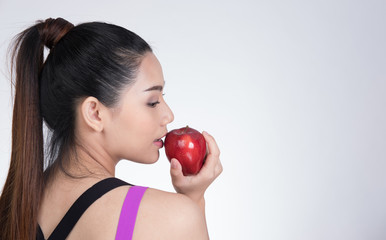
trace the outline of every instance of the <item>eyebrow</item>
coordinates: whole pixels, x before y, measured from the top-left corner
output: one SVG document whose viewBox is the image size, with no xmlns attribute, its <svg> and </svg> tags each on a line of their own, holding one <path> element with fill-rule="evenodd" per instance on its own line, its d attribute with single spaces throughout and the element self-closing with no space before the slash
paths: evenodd
<svg viewBox="0 0 386 240">
<path fill-rule="evenodd" d="M 157 90 L 162 92 L 163 88 L 163 86 L 159 85 L 155 85 L 157 86 L 153 86 L 143 91 L 145 92 L 149 91 L 153 91 Z"/>
</svg>

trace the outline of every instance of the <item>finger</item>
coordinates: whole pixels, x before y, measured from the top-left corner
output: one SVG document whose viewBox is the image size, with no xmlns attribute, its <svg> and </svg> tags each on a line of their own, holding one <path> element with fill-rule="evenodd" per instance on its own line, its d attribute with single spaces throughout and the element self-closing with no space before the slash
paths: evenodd
<svg viewBox="0 0 386 240">
<path fill-rule="evenodd" d="M 208 144 L 208 148 L 209 154 L 211 154 L 217 157 L 220 155 L 220 151 L 216 142 L 213 136 L 212 136 L 208 133 L 205 131 L 203 131 L 203 135 L 205 139 Z"/>
<path fill-rule="evenodd" d="M 220 160 L 219 162 L 218 160 L 218 162 L 215 168 L 215 175 L 218 176 L 223 172 L 223 167 Z"/>
<path fill-rule="evenodd" d="M 211 135 L 206 132 L 202 132 L 208 144 L 209 149 L 209 153 L 206 158 L 205 162 L 199 174 L 202 175 L 210 176 L 210 178 L 212 178 L 219 175 L 221 169 L 222 168 L 217 166 L 220 162 L 219 157 L 220 152 L 216 143 L 214 139 Z M 218 170 L 216 169 L 219 168 Z"/>
<path fill-rule="evenodd" d="M 211 135 L 204 131 L 203 134 L 208 146 L 208 153 L 205 160 L 204 167 L 208 167 L 213 169 L 219 160 L 220 151 L 215 140 Z"/>
<path fill-rule="evenodd" d="M 177 159 L 173 158 L 172 157 L 171 162 L 170 172 L 172 179 L 173 182 L 177 181 L 183 177 L 182 168 L 181 164 L 180 163 Z"/>
</svg>

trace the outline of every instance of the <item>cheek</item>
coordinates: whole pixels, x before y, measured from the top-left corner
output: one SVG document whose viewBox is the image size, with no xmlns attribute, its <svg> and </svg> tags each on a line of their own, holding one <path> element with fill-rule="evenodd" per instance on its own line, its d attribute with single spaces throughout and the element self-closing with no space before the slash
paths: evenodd
<svg viewBox="0 0 386 240">
<path fill-rule="evenodd" d="M 154 151 L 153 142 L 157 136 L 157 131 L 155 121 L 153 116 L 145 111 L 140 112 L 138 111 L 131 115 L 122 115 L 113 125 L 112 133 L 109 138 L 110 145 L 119 159 L 127 159 L 138 162 L 148 163 L 155 162 L 158 158 L 158 151 Z"/>
<path fill-rule="evenodd" d="M 156 130 L 154 122 L 154 119 L 149 114 L 139 113 L 134 117 L 135 118 L 130 119 L 129 124 L 127 127 L 127 131 L 129 132 L 130 136 L 135 142 L 142 143 L 153 141 L 155 138 Z"/>
</svg>

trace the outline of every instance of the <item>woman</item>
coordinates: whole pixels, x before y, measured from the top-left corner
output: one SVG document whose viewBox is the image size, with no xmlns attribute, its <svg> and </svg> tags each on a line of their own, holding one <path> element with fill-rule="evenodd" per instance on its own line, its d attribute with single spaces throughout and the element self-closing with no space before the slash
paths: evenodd
<svg viewBox="0 0 386 240">
<path fill-rule="evenodd" d="M 167 132 L 167 124 L 174 120 L 173 114 L 164 100 L 162 92 L 164 84 L 161 66 L 147 43 L 134 33 L 116 25 L 94 22 L 75 26 L 61 18 L 40 21 L 20 34 L 15 42 L 12 61 L 15 75 L 15 96 L 12 132 L 12 150 L 10 168 L 0 201 L 0 239 L 99 239 L 138 239 L 208 239 L 205 217 L 205 205 L 204 194 L 207 188 L 222 171 L 217 144 L 212 136 L 203 131 L 209 149 L 205 164 L 197 176 L 183 176 L 180 163 L 175 158 L 171 162 L 171 175 L 173 185 L 177 193 L 169 193 L 154 189 L 132 186 L 114 178 L 116 164 L 122 159 L 149 164 L 158 160 L 163 138 Z M 43 123 L 49 128 L 48 145 L 44 152 Z M 44 45 L 51 50 L 45 61 L 43 55 Z"/>
</svg>

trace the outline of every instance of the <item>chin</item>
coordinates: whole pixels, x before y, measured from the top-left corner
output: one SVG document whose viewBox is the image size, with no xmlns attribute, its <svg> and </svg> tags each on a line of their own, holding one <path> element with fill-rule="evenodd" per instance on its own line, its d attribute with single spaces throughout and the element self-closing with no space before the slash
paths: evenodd
<svg viewBox="0 0 386 240">
<path fill-rule="evenodd" d="M 145 164 L 153 164 L 157 162 L 160 156 L 160 154 L 159 150 L 154 151 L 154 149 L 146 151 L 147 154 L 144 154 L 145 151 L 141 152 L 143 153 L 138 152 L 133 156 L 134 155 L 128 156 L 127 155 L 124 159 L 138 163 Z"/>
<path fill-rule="evenodd" d="M 135 162 L 137 162 L 145 164 L 153 164 L 157 162 L 159 158 L 159 153 L 158 151 L 155 153 L 145 157 L 144 155 L 145 158 L 141 159 L 137 159 L 139 160 Z"/>
<path fill-rule="evenodd" d="M 155 156 L 151 158 L 149 163 L 147 164 L 152 164 L 156 163 L 159 159 L 159 152 L 157 152 L 156 156 Z"/>
</svg>

